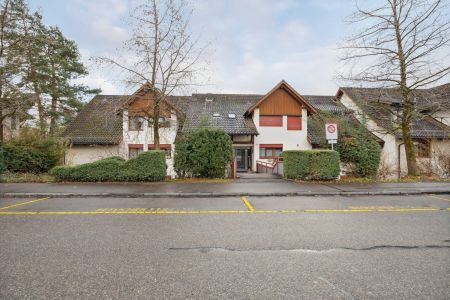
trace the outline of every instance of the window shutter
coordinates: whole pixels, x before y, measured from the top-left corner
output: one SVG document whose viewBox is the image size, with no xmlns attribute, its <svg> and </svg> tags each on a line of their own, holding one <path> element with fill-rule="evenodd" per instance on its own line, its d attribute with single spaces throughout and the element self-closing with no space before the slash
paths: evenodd
<svg viewBox="0 0 450 300">
<path fill-rule="evenodd" d="M 283 121 L 282 116 L 273 116 L 261 115 L 259 118 L 259 126 L 274 127 L 282 127 L 283 125 Z"/>
<path fill-rule="evenodd" d="M 302 120 L 301 116 L 288 116 L 287 119 L 287 129 L 290 130 L 302 130 Z"/>
</svg>

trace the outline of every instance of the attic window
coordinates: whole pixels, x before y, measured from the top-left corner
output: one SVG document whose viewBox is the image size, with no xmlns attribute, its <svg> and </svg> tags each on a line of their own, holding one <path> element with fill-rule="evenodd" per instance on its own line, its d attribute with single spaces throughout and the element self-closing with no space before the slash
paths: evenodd
<svg viewBox="0 0 450 300">
<path fill-rule="evenodd" d="M 233 113 L 229 113 L 231 114 L 228 114 L 228 118 L 233 119 L 237 118 L 235 117 L 237 116 Z"/>
<path fill-rule="evenodd" d="M 212 102 L 213 100 L 213 99 L 212 95 L 208 94 L 209 95 L 206 95 L 205 101 L 208 102 Z"/>
<path fill-rule="evenodd" d="M 221 116 L 220 113 L 213 113 L 213 117 L 220 117 Z"/>
</svg>

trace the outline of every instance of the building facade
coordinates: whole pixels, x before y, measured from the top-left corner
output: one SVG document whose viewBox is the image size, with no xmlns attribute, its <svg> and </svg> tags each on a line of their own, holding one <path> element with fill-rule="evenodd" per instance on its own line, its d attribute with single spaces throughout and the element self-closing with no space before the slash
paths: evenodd
<svg viewBox="0 0 450 300">
<path fill-rule="evenodd" d="M 373 136 L 383 147 L 381 168 L 388 166 L 391 171 L 390 176 L 396 176 L 397 168 L 404 174 L 406 163 L 398 133 L 389 132 L 377 121 L 379 117 L 367 113 L 361 104 L 368 99 L 366 95 L 351 88 L 341 88 L 336 96 L 314 96 L 302 95 L 286 82 L 282 81 L 267 93 L 262 95 L 246 94 L 193 94 L 189 96 L 168 96 L 161 103 L 161 114 L 158 121 L 160 126 L 160 148 L 166 151 L 168 175 L 174 177 L 173 161 L 176 137 L 204 126 L 222 129 L 231 136 L 238 172 L 257 171 L 258 164 L 275 162 L 283 150 L 305 150 L 319 147 L 320 134 L 310 123 L 311 116 L 320 111 L 324 111 L 335 114 L 351 114 L 362 123 L 366 123 Z M 153 129 L 153 113 L 155 92 L 150 85 L 144 85 L 131 96 L 98 95 L 84 109 L 67 129 L 65 135 L 71 140 L 71 148 L 67 151 L 65 163 L 70 165 L 90 162 L 110 156 L 119 156 L 129 159 L 140 153 L 154 148 Z M 437 149 L 450 150 L 448 121 L 445 116 L 445 110 L 441 110 L 443 117 L 442 122 L 432 118 L 426 121 L 420 120 L 420 125 L 428 130 L 419 130 L 421 138 L 415 139 L 420 160 L 425 154 L 433 158 L 433 152 L 421 142 L 426 141 L 437 154 Z"/>
</svg>

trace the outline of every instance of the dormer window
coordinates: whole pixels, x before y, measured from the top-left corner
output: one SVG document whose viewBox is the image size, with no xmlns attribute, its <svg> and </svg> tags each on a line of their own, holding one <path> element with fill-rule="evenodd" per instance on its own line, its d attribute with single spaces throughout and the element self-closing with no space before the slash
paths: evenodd
<svg viewBox="0 0 450 300">
<path fill-rule="evenodd" d="M 229 113 L 228 116 L 228 118 L 233 119 L 237 118 L 236 117 L 236 114 L 232 113 Z"/>
<path fill-rule="evenodd" d="M 221 116 L 220 113 L 213 113 L 213 117 L 220 117 Z"/>
<path fill-rule="evenodd" d="M 212 102 L 213 100 L 213 98 L 211 94 L 207 94 L 205 98 L 205 101 L 208 102 Z"/>
</svg>

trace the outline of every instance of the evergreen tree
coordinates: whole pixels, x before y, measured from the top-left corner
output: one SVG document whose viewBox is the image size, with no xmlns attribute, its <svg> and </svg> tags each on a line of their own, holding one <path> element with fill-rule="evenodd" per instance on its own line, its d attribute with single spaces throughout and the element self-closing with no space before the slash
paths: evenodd
<svg viewBox="0 0 450 300">
<path fill-rule="evenodd" d="M 79 99 L 88 94 L 95 94 L 101 91 L 97 89 L 91 89 L 84 85 L 74 83 L 75 80 L 88 74 L 87 68 L 82 64 L 78 48 L 75 42 L 66 38 L 58 27 L 47 27 L 45 33 L 44 54 L 46 58 L 45 65 L 43 66 L 44 80 L 42 84 L 43 88 L 43 92 L 50 96 L 50 108 L 48 114 L 50 118 L 50 126 L 49 131 L 51 135 L 55 133 L 59 118 L 62 117 L 66 121 L 72 119 L 73 115 L 79 111 L 82 107 L 82 103 Z"/>
</svg>

